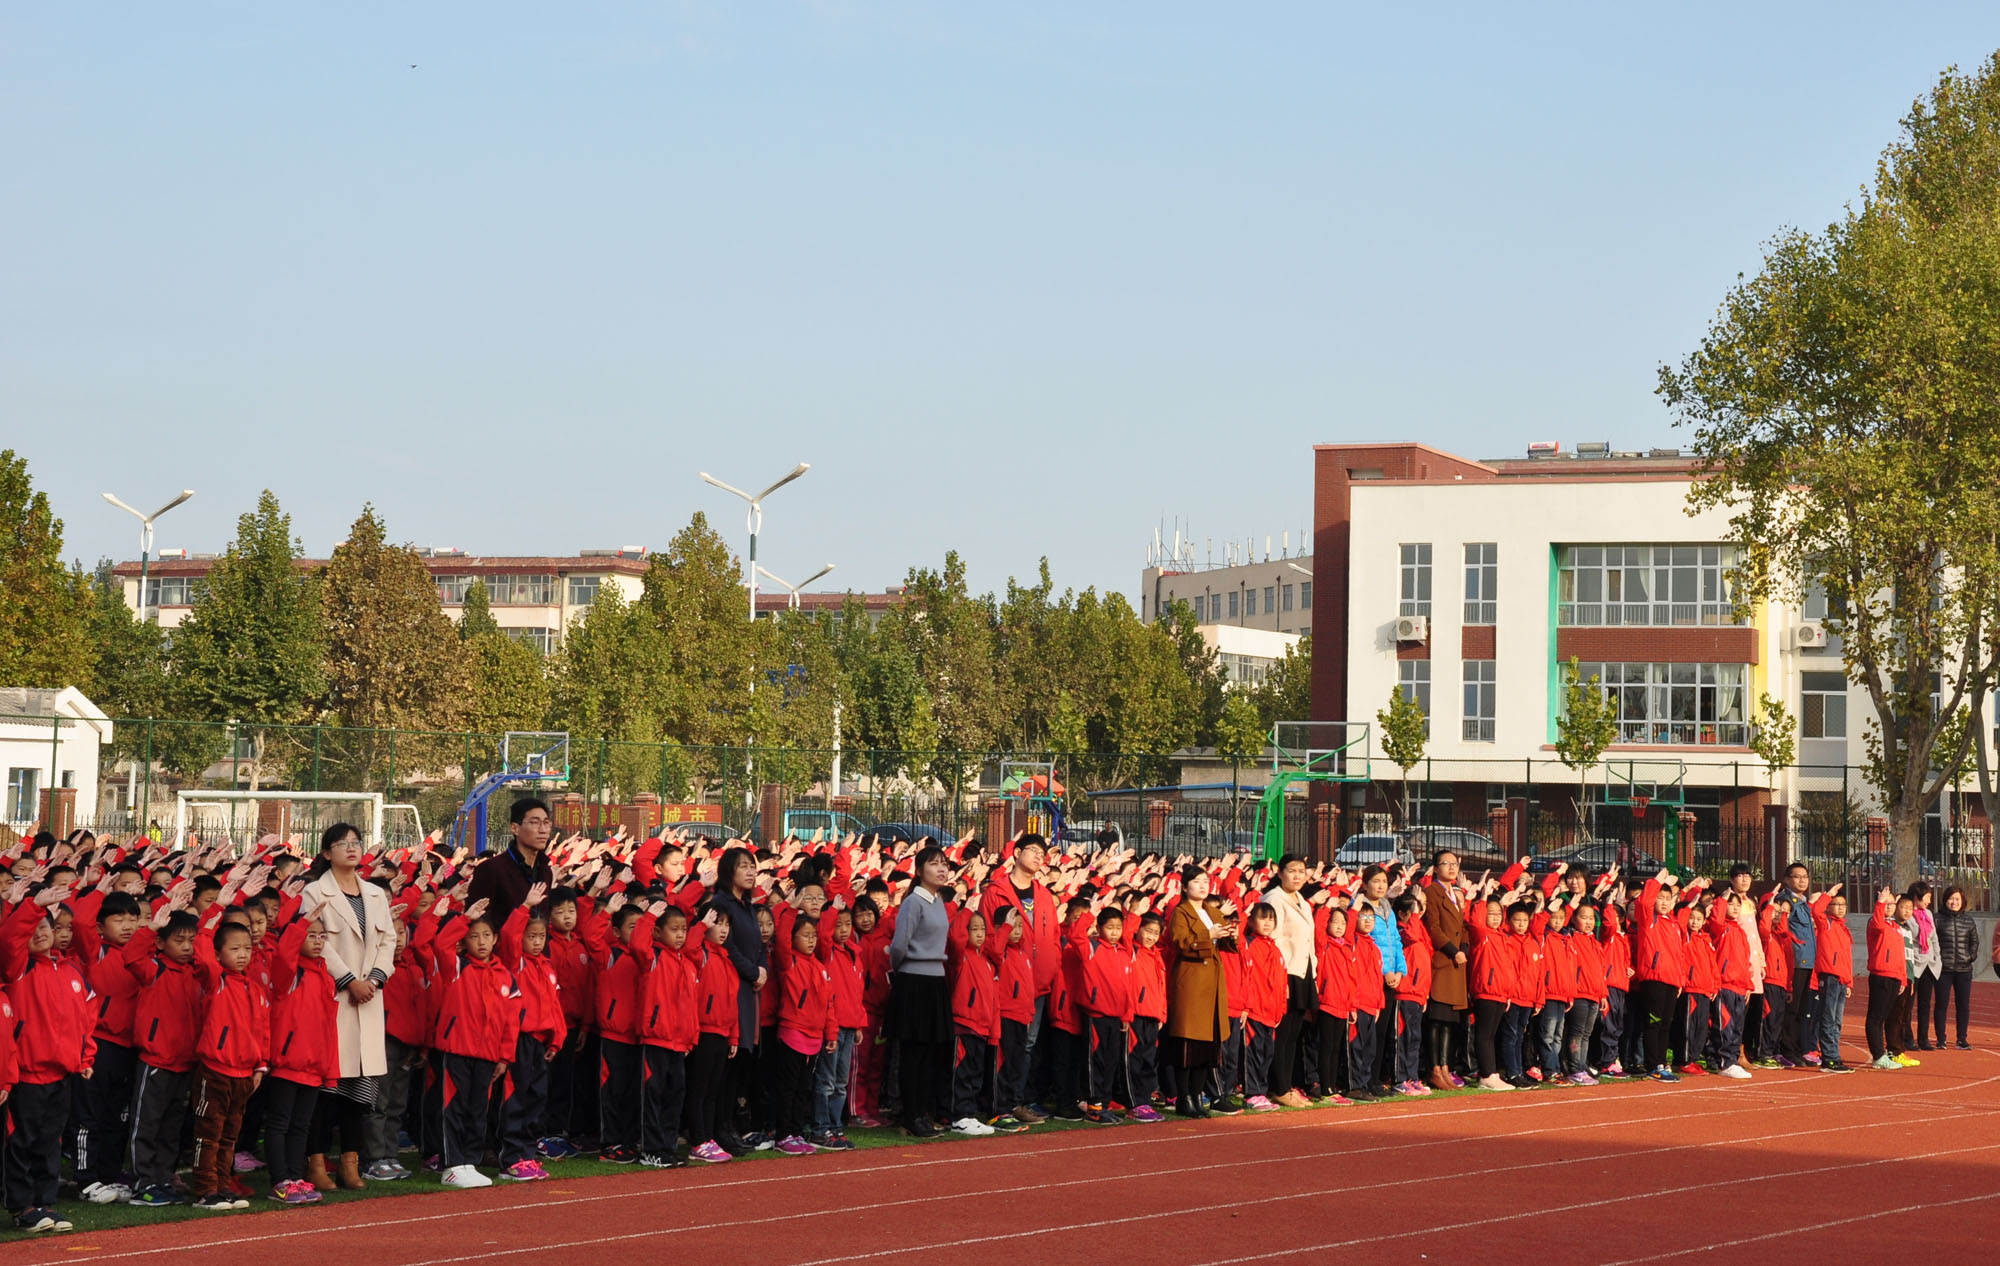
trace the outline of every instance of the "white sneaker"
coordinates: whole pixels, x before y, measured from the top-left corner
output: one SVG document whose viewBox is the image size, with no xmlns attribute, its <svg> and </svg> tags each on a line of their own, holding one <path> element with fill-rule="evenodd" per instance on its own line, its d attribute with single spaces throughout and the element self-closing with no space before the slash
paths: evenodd
<svg viewBox="0 0 2000 1266">
<path fill-rule="evenodd" d="M 966 1117 L 955 1121 L 951 1127 L 954 1132 L 970 1136 L 985 1136 L 995 1133 L 993 1127 L 972 1117 Z"/>
<path fill-rule="evenodd" d="M 476 1167 L 469 1165 L 461 1165 L 444 1170 L 441 1181 L 444 1186 L 465 1189 L 489 1187 L 493 1185 L 493 1180 L 482 1173 Z"/>
<path fill-rule="evenodd" d="M 1750 1080 L 1753 1075 L 1739 1064 L 1729 1064 L 1722 1068 L 1719 1075 L 1736 1080 Z"/>
<path fill-rule="evenodd" d="M 94 1182 L 81 1189 L 79 1195 L 88 1202 L 95 1203 L 110 1203 L 110 1197 L 104 1194 L 108 1189 L 108 1184 Z"/>
<path fill-rule="evenodd" d="M 1490 1091 L 1511 1091 L 1516 1088 L 1497 1073 L 1478 1081 L 1479 1087 Z"/>
</svg>

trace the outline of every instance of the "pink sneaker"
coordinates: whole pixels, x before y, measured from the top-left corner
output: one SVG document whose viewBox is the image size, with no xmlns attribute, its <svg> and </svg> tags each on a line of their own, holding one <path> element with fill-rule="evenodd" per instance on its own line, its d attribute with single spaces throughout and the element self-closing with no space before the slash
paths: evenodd
<svg viewBox="0 0 2000 1266">
<path fill-rule="evenodd" d="M 814 1145 L 797 1136 L 790 1136 L 778 1142 L 775 1149 L 786 1156 L 801 1156 L 814 1154 L 818 1149 Z"/>
<path fill-rule="evenodd" d="M 1406 1081 L 1396 1086 L 1396 1094 L 1407 1097 L 1422 1097 L 1429 1093 L 1427 1089 L 1413 1082 Z"/>
<path fill-rule="evenodd" d="M 522 1159 L 503 1169 L 499 1176 L 504 1179 L 521 1182 L 535 1181 L 547 1179 L 549 1175 L 539 1163 L 530 1159 Z"/>
<path fill-rule="evenodd" d="M 1447 1074 L 1454 1089 L 1462 1089 L 1466 1087 L 1466 1081 L 1455 1073 Z"/>
<path fill-rule="evenodd" d="M 726 1163 L 734 1158 L 714 1141 L 710 1140 L 690 1150 L 690 1158 L 710 1163 Z"/>
<path fill-rule="evenodd" d="M 1335 1091 L 1318 1102 L 1328 1106 L 1351 1106 L 1355 1101 Z"/>
<path fill-rule="evenodd" d="M 1569 1084 L 1586 1087 L 1598 1085 L 1597 1079 L 1586 1072 L 1579 1072 L 1569 1077 Z"/>
<path fill-rule="evenodd" d="M 234 1172 L 238 1174 L 253 1172 L 264 1167 L 264 1162 L 260 1160 L 252 1153 L 240 1150 L 234 1153 L 232 1167 Z"/>
<path fill-rule="evenodd" d="M 1166 1119 L 1158 1111 L 1148 1105 L 1142 1105 L 1130 1111 L 1129 1118 L 1132 1122 L 1144 1123 L 1157 1123 Z"/>
<path fill-rule="evenodd" d="M 1613 1061 L 1611 1064 L 1602 1070 L 1604 1076 L 1616 1078 L 1622 1078 L 1626 1075 L 1619 1061 Z"/>
<path fill-rule="evenodd" d="M 1251 1097 L 1245 1101 L 1245 1106 L 1248 1111 L 1255 1112 L 1268 1112 L 1277 1110 L 1276 1106 L 1267 1096 L 1258 1095 Z"/>
</svg>

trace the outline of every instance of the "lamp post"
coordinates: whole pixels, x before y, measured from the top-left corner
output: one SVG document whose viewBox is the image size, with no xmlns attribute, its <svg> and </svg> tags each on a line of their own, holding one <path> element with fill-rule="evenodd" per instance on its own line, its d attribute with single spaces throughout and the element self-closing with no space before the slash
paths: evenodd
<svg viewBox="0 0 2000 1266">
<path fill-rule="evenodd" d="M 141 622 L 146 620 L 149 562 L 154 539 L 154 525 L 157 519 L 194 496 L 193 490 L 183 490 L 180 494 L 148 516 L 109 492 L 102 493 L 104 500 L 139 519 L 141 526 L 141 581 L 139 594 L 138 617 Z"/>
<path fill-rule="evenodd" d="M 835 569 L 835 564 L 829 563 L 795 586 L 760 565 L 756 565 L 756 570 L 767 580 L 788 591 L 787 610 L 797 610 L 800 604 L 800 593 L 807 586 Z"/>
<path fill-rule="evenodd" d="M 801 462 L 785 475 L 756 494 L 752 494 L 716 478 L 706 472 L 700 472 L 700 478 L 710 485 L 743 499 L 748 504 L 747 517 L 749 548 L 744 565 L 749 617 L 753 625 L 756 618 L 757 578 L 756 550 L 762 515 L 762 501 L 777 490 L 809 471 L 809 464 Z M 746 746 L 745 788 L 746 812 L 753 801 L 754 746 Z M 749 690 L 754 695 L 755 675 L 753 670 Z M 764 824 L 768 836 L 772 824 Z"/>
</svg>

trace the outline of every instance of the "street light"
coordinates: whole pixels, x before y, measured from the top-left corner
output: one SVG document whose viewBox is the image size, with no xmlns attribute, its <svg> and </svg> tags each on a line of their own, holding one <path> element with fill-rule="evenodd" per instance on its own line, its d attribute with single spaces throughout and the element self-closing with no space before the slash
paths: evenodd
<svg viewBox="0 0 2000 1266">
<path fill-rule="evenodd" d="M 1285 565 L 1292 570 L 1310 578 L 1314 575 L 1313 570 L 1288 561 Z"/>
<path fill-rule="evenodd" d="M 785 475 L 756 494 L 752 494 L 716 478 L 704 471 L 699 474 L 704 482 L 741 498 L 748 503 L 747 521 L 749 537 L 749 552 L 745 562 L 745 576 L 749 597 L 749 612 L 752 622 L 756 619 L 757 572 L 756 559 L 757 540 L 761 527 L 761 502 L 780 488 L 801 476 L 809 470 L 809 464 L 802 462 Z"/>
<path fill-rule="evenodd" d="M 139 594 L 138 617 L 141 622 L 146 620 L 147 588 L 150 553 L 153 545 L 155 520 L 194 496 L 193 490 L 183 490 L 179 495 L 149 515 L 142 513 L 110 492 L 102 493 L 104 500 L 139 519 L 141 524 L 141 580 Z"/>
<path fill-rule="evenodd" d="M 795 586 L 760 565 L 756 565 L 756 570 L 766 579 L 789 592 L 787 610 L 797 610 L 800 604 L 800 591 L 835 569 L 835 564 L 829 563 Z"/>
</svg>

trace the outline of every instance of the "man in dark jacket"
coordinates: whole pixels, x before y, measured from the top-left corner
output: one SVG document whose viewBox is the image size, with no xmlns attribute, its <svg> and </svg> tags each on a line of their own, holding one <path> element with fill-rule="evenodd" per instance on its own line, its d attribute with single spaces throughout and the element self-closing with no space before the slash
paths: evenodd
<svg viewBox="0 0 2000 1266">
<path fill-rule="evenodd" d="M 523 903 L 530 888 L 537 883 L 554 886 L 554 878 L 545 852 L 553 832 L 552 815 L 548 805 L 538 798 L 526 797 L 514 801 L 509 816 L 513 838 L 509 848 L 480 862 L 474 870 L 467 902 L 488 901 L 487 915 L 502 927 L 511 913 Z"/>
</svg>

